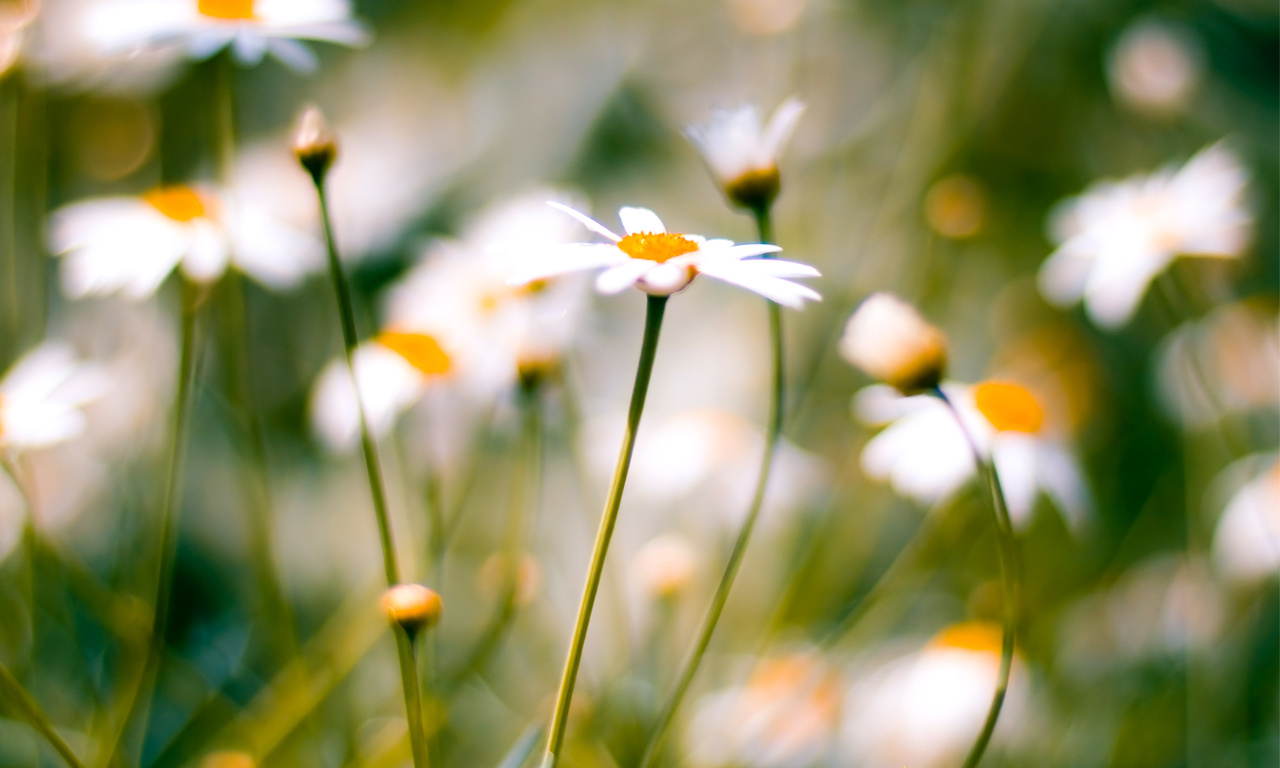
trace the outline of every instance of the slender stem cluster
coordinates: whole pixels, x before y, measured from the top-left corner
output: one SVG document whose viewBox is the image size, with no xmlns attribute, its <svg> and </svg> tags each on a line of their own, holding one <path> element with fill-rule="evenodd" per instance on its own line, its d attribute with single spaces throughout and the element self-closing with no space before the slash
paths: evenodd
<svg viewBox="0 0 1280 768">
<path fill-rule="evenodd" d="M 558 694 L 542 768 L 555 768 L 560 755 L 571 701 L 588 628 L 603 569 L 606 555 L 617 517 L 634 447 L 635 439 L 644 406 L 668 296 L 652 296 L 648 297 L 644 335 L 622 445 L 598 531 L 575 627 Z"/>
</svg>

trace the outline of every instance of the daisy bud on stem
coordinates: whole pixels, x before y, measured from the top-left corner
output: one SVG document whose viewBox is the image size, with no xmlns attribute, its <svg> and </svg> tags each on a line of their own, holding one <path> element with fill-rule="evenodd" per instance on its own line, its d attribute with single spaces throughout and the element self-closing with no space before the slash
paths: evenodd
<svg viewBox="0 0 1280 768">
<path fill-rule="evenodd" d="M 318 184 L 322 181 L 336 158 L 337 150 L 336 138 L 331 131 L 321 111 L 316 106 L 308 106 L 300 118 L 298 130 L 295 134 L 293 149 L 296 158 Z"/>
<path fill-rule="evenodd" d="M 915 309 L 892 294 L 882 292 L 871 295 L 857 308 L 849 320 L 839 344 L 839 351 L 846 360 L 872 377 L 885 382 L 907 395 L 936 390 L 945 373 L 947 358 L 946 339 L 942 332 L 922 318 Z"/>
<path fill-rule="evenodd" d="M 398 584 L 387 590 L 381 598 L 381 605 L 390 622 L 403 628 L 411 637 L 421 630 L 430 628 L 438 622 L 443 605 L 440 595 L 424 585 L 414 583 Z"/>
</svg>

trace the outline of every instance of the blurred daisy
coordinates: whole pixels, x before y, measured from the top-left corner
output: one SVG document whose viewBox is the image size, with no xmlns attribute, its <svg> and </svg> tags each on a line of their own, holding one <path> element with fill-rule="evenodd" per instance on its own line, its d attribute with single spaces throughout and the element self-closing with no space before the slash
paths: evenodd
<svg viewBox="0 0 1280 768">
<path fill-rule="evenodd" d="M 74 438 L 84 431 L 86 423 L 83 407 L 100 396 L 107 387 L 107 377 L 95 366 L 79 361 L 69 347 L 56 343 L 46 343 L 25 355 L 13 365 L 0 382 L 0 448 L 15 452 L 46 447 Z"/>
<path fill-rule="evenodd" d="M 983 457 L 991 456 L 1005 492 L 1014 526 L 1024 530 L 1029 524 L 1037 495 L 1042 492 L 1052 500 L 1072 529 L 1078 532 L 1088 521 L 1093 503 L 1077 460 L 1047 426 L 1044 408 L 1031 391 L 1015 384 L 991 381 L 971 386 L 953 383 L 941 387 L 955 406 Z M 862 468 L 870 478 L 889 482 L 897 492 L 928 506 L 949 497 L 977 474 L 971 447 L 949 408 L 934 395 L 904 396 L 887 386 L 874 386 L 863 389 L 854 397 L 854 410 L 859 419 L 872 426 L 888 425 L 866 443 L 861 458 Z"/>
<path fill-rule="evenodd" d="M 692 543 L 678 534 L 668 533 L 656 537 L 641 547 L 631 561 L 629 569 L 633 581 L 645 598 L 656 600 L 669 599 L 684 591 L 696 576 L 700 563 L 699 552 Z"/>
<path fill-rule="evenodd" d="M 320 262 L 320 246 L 313 236 L 277 223 L 256 208 L 237 206 L 231 195 L 221 195 L 210 189 L 178 185 L 159 187 L 139 196 L 97 198 L 68 205 L 53 213 L 48 240 L 52 253 L 64 255 L 62 282 L 64 293 L 73 298 L 118 292 L 133 300 L 151 296 L 174 268 L 179 266 L 187 277 L 198 282 L 214 282 L 232 264 L 265 285 L 276 288 L 291 287 Z"/>
<path fill-rule="evenodd" d="M 858 675 L 846 696 L 840 735 L 841 751 L 860 766 L 908 765 L 917 768 L 932 768 L 957 764 L 978 734 L 986 717 L 1000 667 L 1002 634 L 999 625 L 969 621 L 949 627 L 933 638 L 922 650 L 874 666 Z M 1013 674 L 1007 700 L 996 730 L 997 741 L 1017 727 L 1017 722 L 1026 717 L 1028 693 L 1024 675 Z"/>
<path fill-rule="evenodd" d="M 697 702 L 687 737 L 691 765 L 712 767 L 765 766 L 771 768 L 799 768 L 822 763 L 828 756 L 834 741 L 841 705 L 838 681 L 820 660 L 809 654 L 762 660 L 745 685 L 709 694 Z"/>
<path fill-rule="evenodd" d="M 1117 43 L 1108 63 L 1108 73 L 1112 92 L 1121 102 L 1137 111 L 1158 115 L 1176 114 L 1184 110 L 1200 81 L 1203 73 L 1202 54 L 1187 30 L 1166 22 L 1146 20 L 1130 26 Z"/>
<path fill-rule="evenodd" d="M 1271 300 L 1247 300 L 1218 307 L 1205 317 L 1185 324 L 1174 330 L 1162 343 L 1156 354 L 1156 382 L 1161 403 L 1171 416 L 1191 427 L 1205 426 L 1227 416 L 1259 411 L 1273 413 L 1280 401 L 1280 316 Z"/>
<path fill-rule="evenodd" d="M 1226 503 L 1215 530 L 1212 551 L 1214 566 L 1234 582 L 1245 584 L 1261 581 L 1280 571 L 1280 463 L 1275 455 L 1246 457 L 1224 471 L 1222 482 L 1237 488 Z M 1239 475 L 1249 473 L 1247 481 L 1240 483 Z"/>
<path fill-rule="evenodd" d="M 1100 326 L 1113 329 L 1126 323 L 1135 312 L 1149 284 L 1178 256 L 1234 258 L 1241 254 L 1251 239 L 1252 218 L 1244 199 L 1249 176 L 1234 154 L 1219 143 L 1202 150 L 1179 169 L 1166 169 L 1148 176 L 1136 176 L 1120 182 L 1101 182 L 1056 207 L 1050 220 L 1051 238 L 1060 246 L 1039 269 L 1040 292 L 1052 303 L 1063 306 L 1082 300 L 1089 317 Z"/>
<path fill-rule="evenodd" d="M 942 332 L 923 319 L 914 308 L 891 294 L 878 292 L 865 299 L 850 317 L 839 343 L 839 352 L 849 363 L 906 394 L 929 390 L 937 387 L 946 370 L 947 354 L 946 339 Z"/>
<path fill-rule="evenodd" d="M 777 165 L 778 159 L 791 137 L 805 108 L 800 101 L 792 98 L 782 102 L 766 125 L 762 124 L 759 109 L 754 105 L 746 105 L 734 110 L 718 111 L 706 124 L 688 127 L 686 133 L 699 150 L 710 169 L 731 201 L 742 207 L 760 209 L 772 203 L 780 188 L 780 177 Z"/>
<path fill-rule="evenodd" d="M 357 47 L 368 42 L 369 34 L 364 24 L 352 17 L 349 3 L 344 0 L 119 0 L 94 10 L 87 20 L 91 38 L 105 55 L 176 46 L 192 59 L 204 60 L 229 46 L 236 61 L 246 65 L 257 65 L 268 53 L 296 71 L 307 72 L 314 70 L 317 64 L 315 54 L 301 40 L 316 40 Z"/>
<path fill-rule="evenodd" d="M 777 246 L 766 244 L 735 244 L 723 239 L 707 240 L 699 236 L 668 233 L 661 220 L 649 208 L 623 207 L 618 214 L 628 235 L 619 236 L 586 215 L 566 206 L 552 202 L 552 206 L 574 217 L 589 229 L 611 240 L 613 245 L 584 243 L 549 249 L 531 259 L 508 279 L 512 285 L 521 285 L 575 271 L 609 267 L 596 278 L 596 288 L 604 294 L 616 294 L 633 285 L 651 295 L 666 296 L 684 289 L 701 273 L 749 290 L 785 306 L 800 309 L 805 300 L 821 300 L 814 290 L 783 278 L 819 277 L 818 271 L 806 265 L 782 260 L 748 258 L 782 250 Z"/>
</svg>

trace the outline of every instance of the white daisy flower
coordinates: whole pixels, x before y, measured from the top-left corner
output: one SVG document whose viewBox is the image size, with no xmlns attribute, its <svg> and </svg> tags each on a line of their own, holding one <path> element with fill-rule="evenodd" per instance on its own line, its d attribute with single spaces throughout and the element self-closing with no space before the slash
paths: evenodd
<svg viewBox="0 0 1280 768">
<path fill-rule="evenodd" d="M 102 394 L 109 383 L 105 373 L 95 366 L 79 361 L 69 347 L 56 343 L 46 343 L 23 356 L 0 381 L 0 448 L 16 451 L 47 447 L 76 437 L 85 429 L 86 421 L 82 408 Z"/>
<path fill-rule="evenodd" d="M 1237 489 L 1227 501 L 1215 530 L 1212 549 L 1213 562 L 1217 569 L 1235 582 L 1245 584 L 1261 581 L 1280 571 L 1280 462 L 1274 454 L 1270 456 L 1251 456 L 1240 460 L 1223 472 L 1222 484 L 1235 485 Z M 1244 473 L 1249 473 L 1247 481 L 1240 482 Z"/>
<path fill-rule="evenodd" d="M 941 387 L 962 417 L 982 456 L 992 458 L 1001 481 L 1014 525 L 1023 530 L 1029 524 L 1037 495 L 1042 492 L 1054 502 L 1072 529 L 1078 531 L 1086 524 L 1092 512 L 1092 500 L 1077 460 L 1046 426 L 1043 408 L 1031 392 L 1017 385 L 993 381 L 971 386 L 949 382 Z M 854 411 L 865 424 L 888 426 L 865 444 L 861 458 L 862 468 L 870 478 L 889 482 L 897 492 L 928 506 L 949 497 L 976 475 L 973 452 L 955 417 L 942 401 L 930 394 L 904 397 L 890 387 L 877 385 L 862 390 L 854 398 Z"/>
<path fill-rule="evenodd" d="M 1178 256 L 1234 258 L 1241 254 L 1251 239 L 1252 218 L 1244 199 L 1249 176 L 1234 154 L 1219 143 L 1202 150 L 1178 170 L 1170 169 L 1117 182 L 1102 182 L 1091 187 L 1080 196 L 1062 202 L 1051 217 L 1051 236 L 1060 246 L 1039 269 L 1040 292 L 1052 303 L 1065 306 L 1082 300 L 1089 317 L 1100 326 L 1114 329 L 1126 323 L 1135 312 L 1149 284 Z"/>
<path fill-rule="evenodd" d="M 64 255 L 62 282 L 64 293 L 73 298 L 118 292 L 133 300 L 151 296 L 174 268 L 180 266 L 187 277 L 198 282 L 214 282 L 232 264 L 269 287 L 284 288 L 294 285 L 320 261 L 320 244 L 312 235 L 280 225 L 255 207 L 236 206 L 232 195 L 220 195 L 213 190 L 182 185 L 162 186 L 139 196 L 96 198 L 68 205 L 53 213 L 48 240 L 52 253 Z"/>
<path fill-rule="evenodd" d="M 1137 111 L 1158 115 L 1178 114 L 1186 108 L 1203 75 L 1203 56 L 1190 32 L 1182 27 L 1166 22 L 1148 19 L 1131 25 L 1117 43 L 1108 62 L 1108 74 L 1112 92 L 1121 102 Z"/>
<path fill-rule="evenodd" d="M 887 661 L 881 661 L 858 673 L 846 696 L 840 736 L 841 749 L 854 766 L 910 765 L 914 768 L 938 768 L 959 762 L 982 728 L 999 675 L 1002 635 L 999 625 L 968 621 L 943 630 L 922 649 Z M 1011 677 L 1008 697 L 997 725 L 996 740 L 1001 741 L 1016 730 L 1018 721 L 1026 717 L 1030 697 L 1024 674 L 1015 671 Z"/>
<path fill-rule="evenodd" d="M 846 360 L 872 377 L 885 382 L 907 394 L 928 390 L 937 386 L 945 372 L 947 357 L 946 339 L 942 332 L 922 318 L 914 308 L 891 294 L 878 292 L 865 299 L 850 317 L 839 343 L 839 351 Z"/>
<path fill-rule="evenodd" d="M 104 55 L 177 46 L 190 58 L 203 61 L 229 46 L 238 63 L 256 65 L 269 53 L 296 71 L 307 72 L 314 70 L 317 64 L 315 54 L 301 40 L 314 40 L 359 47 L 369 41 L 369 33 L 365 25 L 352 17 L 350 5 L 346 0 L 118 0 L 98 8 L 87 20 L 90 37 Z"/>
<path fill-rule="evenodd" d="M 583 213 L 552 201 L 551 206 L 574 217 L 589 229 L 611 240 L 613 245 L 584 243 L 549 249 L 517 271 L 507 281 L 515 286 L 575 271 L 609 267 L 596 278 L 596 288 L 604 294 L 616 294 L 633 285 L 651 295 L 666 296 L 685 289 L 699 273 L 745 288 L 785 306 L 801 309 L 805 300 L 821 300 L 819 293 L 784 278 L 817 277 L 821 274 L 811 266 L 782 260 L 749 258 L 782 250 L 778 246 L 767 244 L 735 244 L 725 239 L 707 240 L 699 236 L 669 233 L 656 214 L 647 208 L 625 207 L 618 212 L 627 236 L 619 236 Z"/>
<path fill-rule="evenodd" d="M 716 112 L 707 124 L 689 127 L 686 132 L 701 154 L 731 201 L 744 207 L 757 208 L 769 205 L 779 192 L 780 180 L 777 164 L 779 156 L 792 136 L 805 107 L 799 100 L 790 97 L 779 106 L 766 125 L 762 125 L 759 109 L 754 105 L 745 105 L 737 109 Z"/>
</svg>

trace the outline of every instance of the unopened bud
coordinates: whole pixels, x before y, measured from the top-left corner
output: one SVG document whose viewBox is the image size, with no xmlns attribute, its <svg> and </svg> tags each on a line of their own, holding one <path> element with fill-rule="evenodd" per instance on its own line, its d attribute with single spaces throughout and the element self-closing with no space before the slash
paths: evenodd
<svg viewBox="0 0 1280 768">
<path fill-rule="evenodd" d="M 866 299 L 851 316 L 839 345 L 840 352 L 847 360 L 871 376 L 889 384 L 905 394 L 913 394 L 937 388 L 945 372 L 947 357 L 946 339 L 942 332 L 922 318 L 913 307 L 889 293 L 876 293 Z"/>
<path fill-rule="evenodd" d="M 752 170 L 724 183 L 724 189 L 727 197 L 735 205 L 754 211 L 768 210 L 780 191 L 780 175 L 776 165 L 767 168 Z"/>
<path fill-rule="evenodd" d="M 442 599 L 436 592 L 423 585 L 412 583 L 394 585 L 382 595 L 382 606 L 390 621 L 401 626 L 410 633 L 432 626 L 438 621 L 442 608 Z"/>
<path fill-rule="evenodd" d="M 311 106 L 305 109 L 300 119 L 294 140 L 294 152 L 301 165 L 318 181 L 322 179 L 336 158 L 337 148 L 336 138 L 331 131 L 323 115 L 317 107 Z"/>
</svg>

